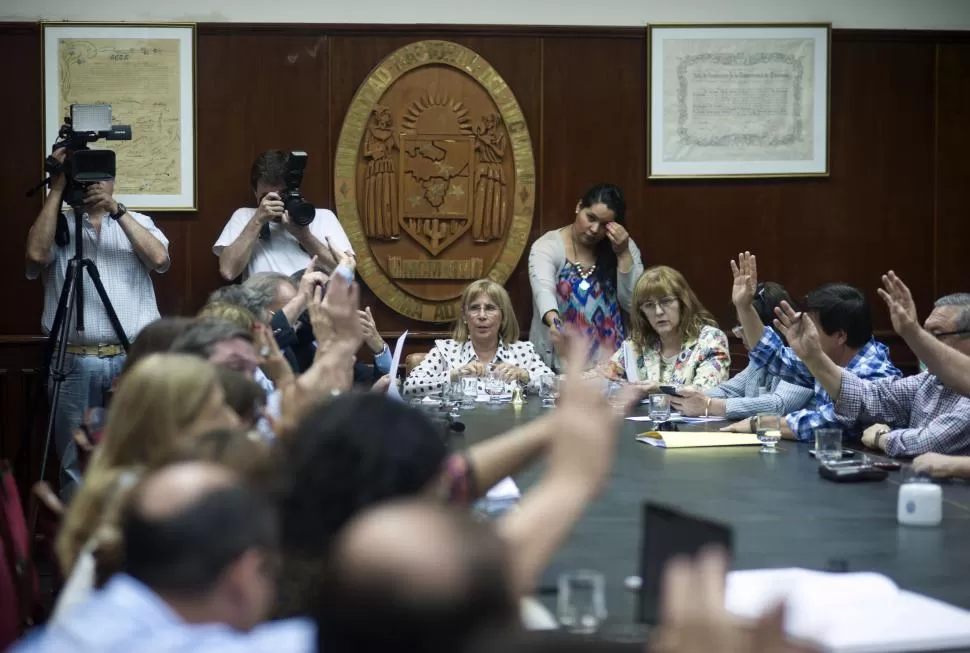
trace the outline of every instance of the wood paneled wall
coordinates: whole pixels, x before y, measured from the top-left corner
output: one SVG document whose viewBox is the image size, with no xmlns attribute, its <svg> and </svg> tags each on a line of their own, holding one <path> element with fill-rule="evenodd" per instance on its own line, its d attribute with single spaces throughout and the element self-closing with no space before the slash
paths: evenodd
<svg viewBox="0 0 970 653">
<path fill-rule="evenodd" d="M 414 39 L 441 38 L 457 41 L 483 55 L 512 87 L 528 122 L 537 159 L 538 197 L 532 237 L 570 221 L 577 197 L 592 183 L 611 180 L 626 189 L 630 228 L 648 264 L 665 263 L 680 269 L 725 327 L 734 323 L 729 311 L 729 258 L 745 248 L 758 253 L 761 277 L 779 281 L 797 296 L 823 281 L 842 280 L 871 293 L 877 332 L 892 345 L 898 364 L 910 368 L 914 358 L 891 334 L 889 319 L 874 292 L 882 272 L 893 267 L 909 282 L 924 316 L 940 294 L 970 289 L 964 266 L 970 225 L 970 33 L 834 30 L 831 57 L 831 176 L 820 180 L 646 181 L 645 157 L 646 38 L 641 29 L 442 26 L 367 26 L 200 24 L 198 28 L 198 152 L 199 208 L 198 213 L 156 213 L 153 217 L 171 241 L 172 269 L 155 280 L 162 314 L 193 313 L 221 282 L 211 247 L 233 209 L 253 202 L 247 175 L 253 156 L 268 148 L 301 148 L 311 155 L 304 193 L 319 205 L 332 206 L 332 157 L 342 118 L 358 85 L 384 56 Z M 24 190 L 35 182 L 42 164 L 42 113 L 39 29 L 32 23 L 0 23 L 0 60 L 6 61 L 8 100 L 0 104 L 0 119 L 6 127 L 0 164 L 7 235 L 0 244 L 0 305 L 5 306 L 2 333 L 10 344 L 38 334 L 42 289 L 23 277 L 23 244 L 40 200 L 24 198 Z M 529 326 L 531 299 L 524 257 L 507 284 L 523 327 Z M 409 323 L 365 292 L 382 331 L 392 334 L 408 328 L 430 333 L 446 326 Z M 19 395 L 5 394 L 2 456 L 12 455 L 11 415 L 21 411 Z M 17 348 L 8 343 L 0 367 L 20 366 L 24 357 L 6 355 Z"/>
</svg>

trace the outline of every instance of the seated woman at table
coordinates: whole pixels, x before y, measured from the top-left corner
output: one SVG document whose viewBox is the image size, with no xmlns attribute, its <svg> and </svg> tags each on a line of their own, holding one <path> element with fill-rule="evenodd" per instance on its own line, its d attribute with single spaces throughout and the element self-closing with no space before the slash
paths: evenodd
<svg viewBox="0 0 970 653">
<path fill-rule="evenodd" d="M 640 383 L 643 394 L 656 393 L 661 385 L 685 386 L 690 385 L 701 388 L 713 388 L 729 378 L 730 356 L 727 338 L 713 317 L 701 303 L 680 272 L 667 266 L 654 266 L 645 271 L 634 286 L 631 337 L 604 367 L 605 375 L 617 380 L 629 380 Z M 627 360 L 628 354 L 632 354 L 632 360 Z"/>
<path fill-rule="evenodd" d="M 560 338 L 560 327 L 564 324 L 576 324 L 592 341 L 592 357 L 598 361 L 605 361 L 619 348 L 625 336 L 621 310 L 631 311 L 631 298 L 633 285 L 643 270 L 640 252 L 625 228 L 625 201 L 621 189 L 612 184 L 599 184 L 587 190 L 575 207 L 575 217 L 570 225 L 546 233 L 532 244 L 529 256 L 529 276 L 533 297 L 533 314 L 529 338 L 546 364 L 557 369 L 559 365 L 555 344 Z"/>
<path fill-rule="evenodd" d="M 531 342 L 519 341 L 519 327 L 508 293 L 501 285 L 489 279 L 481 279 L 470 284 L 464 291 L 461 298 L 462 314 L 456 322 L 451 339 L 439 339 L 426 357 L 407 377 L 403 386 L 404 396 L 420 396 L 441 390 L 445 384 L 466 376 L 478 377 L 480 395 L 485 393 L 484 383 L 492 364 L 511 390 L 511 384 L 520 383 L 537 392 L 540 377 L 553 372 L 538 356 Z"/>
<path fill-rule="evenodd" d="M 673 409 L 686 416 L 721 416 L 731 420 L 740 420 L 764 413 L 776 415 L 785 415 L 806 407 L 813 401 L 813 389 L 791 384 L 769 373 L 766 369 L 749 362 L 745 369 L 729 380 L 711 389 L 683 388 L 678 390 L 679 397 L 671 397 Z M 771 325 L 774 318 L 774 310 L 783 300 L 792 304 L 793 300 L 782 285 L 772 282 L 764 282 L 757 285 L 753 304 L 763 324 Z M 740 325 L 732 328 L 732 333 L 743 342 L 747 349 L 748 345 Z"/>
</svg>

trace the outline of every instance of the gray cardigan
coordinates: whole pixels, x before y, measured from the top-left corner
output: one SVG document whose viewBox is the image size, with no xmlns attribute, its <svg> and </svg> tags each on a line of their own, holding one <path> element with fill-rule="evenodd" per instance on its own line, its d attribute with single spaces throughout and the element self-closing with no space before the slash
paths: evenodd
<svg viewBox="0 0 970 653">
<path fill-rule="evenodd" d="M 560 271 L 565 266 L 567 261 L 564 243 L 557 229 L 546 233 L 535 241 L 530 249 L 529 260 L 529 276 L 533 297 L 533 314 L 530 331 L 530 339 L 539 355 L 547 365 L 554 369 L 558 369 L 558 361 L 548 337 L 548 328 L 542 321 L 542 316 L 550 310 L 559 310 L 558 296 L 556 288 Z M 639 249 L 631 238 L 629 242 L 629 248 L 633 261 L 633 265 L 630 271 L 625 273 L 617 272 L 616 282 L 618 303 L 622 309 L 628 312 L 631 310 L 633 286 L 645 270 Z"/>
</svg>

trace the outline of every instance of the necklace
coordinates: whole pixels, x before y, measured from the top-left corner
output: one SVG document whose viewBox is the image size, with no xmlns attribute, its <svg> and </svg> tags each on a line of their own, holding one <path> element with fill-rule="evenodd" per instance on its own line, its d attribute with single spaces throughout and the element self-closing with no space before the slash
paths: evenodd
<svg viewBox="0 0 970 653">
<path fill-rule="evenodd" d="M 573 263 L 581 279 L 578 289 L 584 293 L 588 291 L 591 285 L 587 278 L 596 271 L 596 263 L 585 268 L 578 260 L 578 250 L 574 231 L 572 225 L 569 228 L 574 251 L 574 259 L 576 259 Z"/>
</svg>

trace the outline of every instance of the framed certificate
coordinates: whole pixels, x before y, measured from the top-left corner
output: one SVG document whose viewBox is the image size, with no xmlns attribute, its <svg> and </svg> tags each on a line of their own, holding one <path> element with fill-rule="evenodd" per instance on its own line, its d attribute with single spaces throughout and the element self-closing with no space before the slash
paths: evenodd
<svg viewBox="0 0 970 653">
<path fill-rule="evenodd" d="M 648 25 L 648 126 L 647 161 L 648 178 L 828 176 L 828 131 L 830 24 L 769 24 L 761 25 Z"/>
<path fill-rule="evenodd" d="M 115 198 L 133 209 L 160 211 L 195 210 L 197 205 L 195 122 L 195 26 L 191 24 L 168 24 L 146 25 L 127 23 L 110 24 L 42 22 L 44 112 L 44 153 L 48 154 L 52 145 L 60 140 L 58 133 L 73 104 L 111 105 L 111 123 L 131 125 L 129 140 L 97 139 L 87 145 L 92 149 L 112 149 L 116 154 Z"/>
</svg>

